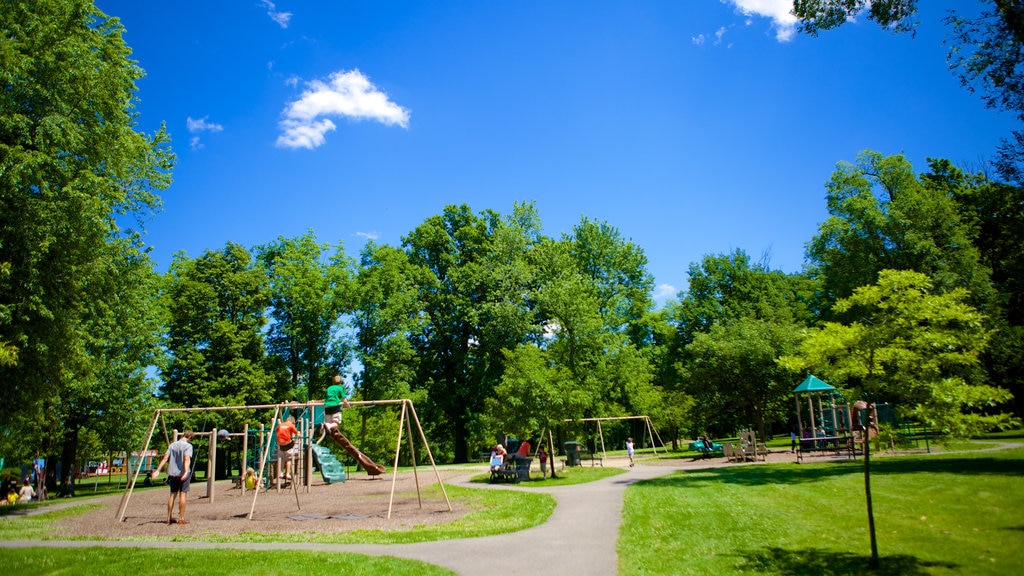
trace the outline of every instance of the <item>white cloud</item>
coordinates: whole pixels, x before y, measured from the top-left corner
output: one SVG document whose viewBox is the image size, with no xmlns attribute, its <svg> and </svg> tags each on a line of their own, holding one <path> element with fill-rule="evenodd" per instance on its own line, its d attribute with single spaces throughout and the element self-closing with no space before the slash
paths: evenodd
<svg viewBox="0 0 1024 576">
<path fill-rule="evenodd" d="M 359 120 L 366 119 L 377 121 L 387 125 L 408 126 L 410 111 L 390 101 L 385 93 L 381 92 L 358 70 L 333 72 L 327 81 L 314 80 L 307 83 L 307 88 L 298 99 L 288 104 L 283 113 L 284 119 L 279 123 L 283 133 L 277 139 L 278 147 L 314 149 L 324 143 L 326 133 L 337 127 L 327 116 L 341 116 Z"/>
<path fill-rule="evenodd" d="M 743 14 L 749 16 L 760 16 L 770 18 L 776 30 L 776 39 L 782 43 L 792 39 L 796 31 L 797 18 L 791 13 L 793 5 L 792 0 L 721 0 L 733 5 Z"/>
<path fill-rule="evenodd" d="M 289 22 L 292 15 L 290 12 L 280 12 L 276 10 L 276 5 L 269 0 L 263 0 L 262 4 L 267 10 L 268 16 L 283 28 L 287 28 Z"/>
<path fill-rule="evenodd" d="M 187 128 L 189 132 L 193 134 L 206 131 L 211 132 L 219 132 L 223 131 L 223 125 L 215 123 L 208 122 L 208 116 L 198 119 L 194 119 L 191 117 L 187 117 Z"/>
<path fill-rule="evenodd" d="M 357 231 L 355 234 L 356 236 L 364 238 L 367 240 L 374 241 L 379 238 L 379 234 L 375 231 L 369 232 L 365 232 Z"/>
<path fill-rule="evenodd" d="M 194 119 L 188 116 L 186 121 L 187 131 L 195 135 L 190 138 L 190 149 L 194 151 L 202 149 L 204 146 L 201 142 L 199 133 L 206 132 L 211 132 L 215 133 L 223 131 L 223 125 L 215 123 L 208 122 L 208 116 L 198 119 Z"/>
<path fill-rule="evenodd" d="M 675 287 L 669 284 L 660 284 L 655 288 L 653 296 L 655 300 L 661 300 L 666 299 L 672 297 L 676 295 L 678 291 Z"/>
<path fill-rule="evenodd" d="M 699 46 L 704 44 L 706 39 L 704 35 L 705 34 L 700 34 L 696 36 L 691 38 L 692 43 Z"/>
</svg>

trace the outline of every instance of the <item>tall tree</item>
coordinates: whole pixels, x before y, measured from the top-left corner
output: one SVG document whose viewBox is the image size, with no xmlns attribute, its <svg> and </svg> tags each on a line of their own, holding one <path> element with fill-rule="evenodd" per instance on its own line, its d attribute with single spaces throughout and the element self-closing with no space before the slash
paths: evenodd
<svg viewBox="0 0 1024 576">
<path fill-rule="evenodd" d="M 857 287 L 874 284 L 882 269 L 915 270 L 932 278 L 938 290 L 949 290 L 959 287 L 969 289 L 971 302 L 977 306 L 989 306 L 993 296 L 988 270 L 980 261 L 980 255 L 972 240 L 972 232 L 960 217 L 956 203 L 945 186 L 935 186 L 933 180 L 919 180 L 903 155 L 886 156 L 870 151 L 860 153 L 855 164 L 841 163 L 828 182 L 827 206 L 830 216 L 819 227 L 819 232 L 808 245 L 808 258 L 815 274 L 822 280 L 825 297 L 832 303 L 841 298 L 849 297 Z"/>
<path fill-rule="evenodd" d="M 271 325 L 267 334 L 266 345 L 272 364 L 284 368 L 289 376 L 293 390 L 309 399 L 321 398 L 335 374 L 342 373 L 352 360 L 353 345 L 346 329 L 345 315 L 351 311 L 354 295 L 354 264 L 345 254 L 343 246 L 337 246 L 332 254 L 328 254 L 329 245 L 318 243 L 314 232 L 309 232 L 297 238 L 287 239 L 282 237 L 256 248 L 256 260 L 267 275 Z"/>
<path fill-rule="evenodd" d="M 0 262 L 9 264 L 10 274 L 0 278 L 0 308 L 9 314 L 8 322 L 0 322 L 0 341 L 18 349 L 17 363 L 0 367 L 0 380 L 5 396 L 20 400 L 0 408 L 0 421 L 32 424 L 35 431 L 24 438 L 43 438 L 37 447 L 49 452 L 66 443 L 64 421 L 73 416 L 59 400 L 69 395 L 100 397 L 117 392 L 102 388 L 113 380 L 98 374 L 97 349 L 122 345 L 118 331 L 101 332 L 114 340 L 100 344 L 88 329 L 107 323 L 119 306 L 120 292 L 94 290 L 109 278 L 131 275 L 136 266 L 152 266 L 142 255 L 122 259 L 125 250 L 141 252 L 140 236 L 118 225 L 134 216 L 140 221 L 160 204 L 157 192 L 169 186 L 173 160 L 163 128 L 151 136 L 136 131 L 136 82 L 143 74 L 123 40 L 123 26 L 84 0 L 9 0 L 0 11 L 0 27 L 4 32 L 0 55 Z M 125 355 L 123 362 L 144 362 L 146 357 Z M 120 241 L 132 245 L 123 251 Z"/>
<path fill-rule="evenodd" d="M 931 171 L 922 177 L 934 188 L 946 191 L 955 201 L 961 218 L 971 231 L 972 241 L 979 251 L 982 263 L 990 269 L 996 304 L 986 309 L 992 337 L 982 360 L 992 381 L 1014 393 L 1017 414 L 1024 413 L 1024 209 L 1024 187 L 992 181 L 983 174 L 969 174 L 955 167 L 946 160 L 931 160 Z"/>
<path fill-rule="evenodd" d="M 785 418 L 782 407 L 788 391 L 786 379 L 775 365 L 775 359 L 792 351 L 802 327 L 809 317 L 804 284 L 809 282 L 806 278 L 789 276 L 769 269 L 765 263 L 753 263 L 745 252 L 737 250 L 730 254 L 706 256 L 699 264 L 691 264 L 689 271 L 689 288 L 679 303 L 672 307 L 670 314 L 677 330 L 675 345 L 671 347 L 674 364 L 681 368 L 683 379 L 682 388 L 696 400 L 696 408 L 691 415 L 697 432 L 706 431 L 718 434 L 730 434 L 741 426 L 755 426 L 763 437 L 769 426 Z"/>
<path fill-rule="evenodd" d="M 794 352 L 800 339 L 800 327 L 795 324 L 742 317 L 713 325 L 709 331 L 699 333 L 687 347 L 688 360 L 685 373 L 692 380 L 692 394 L 701 400 L 703 420 L 711 422 L 719 432 L 752 426 L 762 438 L 766 438 L 770 424 L 785 421 L 790 405 L 790 392 L 793 385 L 790 373 L 776 364 L 778 358 Z"/>
<path fill-rule="evenodd" d="M 287 398 L 275 398 L 271 386 L 271 377 L 266 373 L 263 335 L 269 298 L 266 276 L 255 266 L 248 249 L 233 243 L 218 251 L 208 251 L 193 260 L 182 253 L 176 254 L 166 275 L 163 302 L 168 312 L 167 349 L 170 361 L 162 371 L 164 377 L 163 398 L 180 406 L 233 406 L 262 404 Z"/>
<path fill-rule="evenodd" d="M 538 237 L 539 222 L 531 205 L 517 205 L 512 216 L 505 218 L 490 210 L 474 215 L 467 205 L 445 207 L 442 214 L 430 217 L 402 240 L 410 266 L 425 271 L 429 276 L 418 288 L 424 323 L 421 330 L 407 335 L 418 357 L 415 387 L 428 390 L 427 417 L 433 428 L 446 430 L 456 462 L 468 461 L 468 441 L 477 426 L 485 402 L 504 371 L 503 349 L 512 348 L 527 337 L 532 327 L 526 301 L 527 290 L 522 286 L 524 257 Z"/>
</svg>

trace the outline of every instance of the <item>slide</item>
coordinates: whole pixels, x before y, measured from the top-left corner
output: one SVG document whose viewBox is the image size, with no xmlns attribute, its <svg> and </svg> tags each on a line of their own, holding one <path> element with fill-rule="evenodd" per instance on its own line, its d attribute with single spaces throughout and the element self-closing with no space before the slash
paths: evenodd
<svg viewBox="0 0 1024 576">
<path fill-rule="evenodd" d="M 381 475 L 385 473 L 385 467 L 376 463 L 356 448 L 349 440 L 349 439 L 336 428 L 328 430 L 328 433 L 335 442 L 339 445 L 349 454 L 356 459 L 366 472 L 371 476 Z"/>
</svg>

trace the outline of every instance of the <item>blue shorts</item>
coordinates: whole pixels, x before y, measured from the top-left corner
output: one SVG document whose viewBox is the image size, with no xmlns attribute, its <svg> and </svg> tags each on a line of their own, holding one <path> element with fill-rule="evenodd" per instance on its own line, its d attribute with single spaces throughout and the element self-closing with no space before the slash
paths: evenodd
<svg viewBox="0 0 1024 576">
<path fill-rule="evenodd" d="M 172 476 L 168 476 L 167 481 L 172 494 L 181 492 L 185 493 L 189 492 L 190 486 L 190 475 L 184 479 L 182 477 Z"/>
</svg>

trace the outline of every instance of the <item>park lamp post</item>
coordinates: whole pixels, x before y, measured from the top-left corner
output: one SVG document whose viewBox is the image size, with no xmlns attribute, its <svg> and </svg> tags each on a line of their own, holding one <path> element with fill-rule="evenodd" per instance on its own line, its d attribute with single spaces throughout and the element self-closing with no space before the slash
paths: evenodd
<svg viewBox="0 0 1024 576">
<path fill-rule="evenodd" d="M 869 564 L 869 569 L 878 569 L 879 561 L 873 513 L 870 479 L 870 417 L 873 406 L 863 400 L 858 400 L 853 406 L 858 415 L 859 426 L 863 433 L 864 469 L 864 481 L 869 530 L 871 553 Z"/>
</svg>

